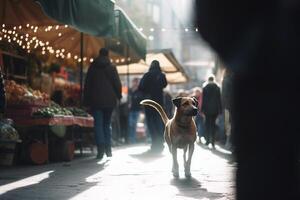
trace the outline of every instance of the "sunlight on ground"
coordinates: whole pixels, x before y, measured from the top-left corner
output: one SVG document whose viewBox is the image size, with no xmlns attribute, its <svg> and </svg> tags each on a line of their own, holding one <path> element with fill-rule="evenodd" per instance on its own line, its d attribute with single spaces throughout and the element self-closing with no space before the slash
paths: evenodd
<svg viewBox="0 0 300 200">
<path fill-rule="evenodd" d="M 32 185 L 37 184 L 46 179 L 50 177 L 48 176 L 55 171 L 52 170 L 50 171 L 49 171 L 39 174 L 16 181 L 2 186 L 0 186 L 0 195 L 1 195 L 12 190 L 16 190 L 16 189 Z"/>
<path fill-rule="evenodd" d="M 180 170 L 180 179 L 174 179 L 171 172 L 172 161 L 172 157 L 167 148 L 159 155 L 153 155 L 145 153 L 148 149 L 146 146 L 130 146 L 119 151 L 118 148 L 114 149 L 113 154 L 113 158 L 109 159 L 105 158 L 97 163 L 104 168 L 96 173 L 86 178 L 85 182 L 96 183 L 94 186 L 80 193 L 72 198 L 72 200 L 83 199 L 98 199 L 102 197 L 109 197 L 109 199 L 129 199 L 136 200 L 141 199 L 145 200 L 162 199 L 196 199 L 192 197 L 186 196 L 185 191 L 196 191 L 197 194 L 201 193 L 213 196 L 216 199 L 224 199 L 222 194 L 231 190 L 233 184 L 230 184 L 231 176 L 231 172 L 227 170 L 226 164 L 227 160 L 217 156 L 209 149 L 203 149 L 196 145 L 192 163 L 192 173 L 193 177 L 189 180 L 184 177 L 183 160 L 183 151 L 178 149 L 178 159 Z M 215 147 L 220 151 L 221 147 Z M 211 198 L 199 198 L 205 200 Z"/>
</svg>

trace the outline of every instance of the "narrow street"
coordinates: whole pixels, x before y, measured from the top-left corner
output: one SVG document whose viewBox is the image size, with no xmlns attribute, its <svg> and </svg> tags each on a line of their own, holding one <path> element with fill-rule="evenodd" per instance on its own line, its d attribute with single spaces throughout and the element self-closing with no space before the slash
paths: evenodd
<svg viewBox="0 0 300 200">
<path fill-rule="evenodd" d="M 12 168 L 1 168 L 0 173 L 0 200 L 13 199 L 31 200 L 38 199 L 51 199 L 55 200 L 66 199 L 87 199 L 116 200 L 120 199 L 124 200 L 157 199 L 169 200 L 179 199 L 183 200 L 194 199 L 234 199 L 234 174 L 235 166 L 229 162 L 229 155 L 223 152 L 219 149 L 213 151 L 196 145 L 192 163 L 192 179 L 185 179 L 182 164 L 182 150 L 178 154 L 178 158 L 180 170 L 180 175 L 179 179 L 173 179 L 171 172 L 171 156 L 166 147 L 162 155 L 150 155 L 145 154 L 149 147 L 148 145 L 140 144 L 136 145 L 117 147 L 113 149 L 113 155 L 112 159 L 104 159 L 100 162 L 90 156 L 85 156 L 74 160 L 68 163 L 52 163 L 41 166 L 19 166 Z"/>
</svg>

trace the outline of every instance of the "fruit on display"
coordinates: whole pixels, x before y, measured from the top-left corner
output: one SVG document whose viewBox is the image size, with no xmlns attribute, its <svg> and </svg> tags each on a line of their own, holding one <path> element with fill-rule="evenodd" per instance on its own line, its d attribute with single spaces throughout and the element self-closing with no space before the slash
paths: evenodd
<svg viewBox="0 0 300 200">
<path fill-rule="evenodd" d="M 6 96 L 8 104 L 28 104 L 32 105 L 39 104 L 49 104 L 49 99 L 50 99 L 48 94 L 41 92 L 37 90 L 34 90 L 24 85 L 17 84 L 15 81 L 11 80 L 6 80 L 5 82 L 5 86 Z"/>
<path fill-rule="evenodd" d="M 73 107 L 68 108 L 69 112 L 70 110 L 74 116 L 88 117 L 89 115 L 87 112 L 79 108 Z"/>
<path fill-rule="evenodd" d="M 51 106 L 38 109 L 37 111 L 33 113 L 33 117 L 40 117 L 49 118 L 57 116 L 71 116 L 73 115 L 71 111 L 66 108 L 63 108 L 57 105 L 58 104 L 52 104 Z"/>
</svg>

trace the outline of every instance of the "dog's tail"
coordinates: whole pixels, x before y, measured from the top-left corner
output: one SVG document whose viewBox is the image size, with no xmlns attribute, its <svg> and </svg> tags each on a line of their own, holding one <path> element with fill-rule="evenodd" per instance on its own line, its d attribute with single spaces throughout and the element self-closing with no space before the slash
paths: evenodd
<svg viewBox="0 0 300 200">
<path fill-rule="evenodd" d="M 149 106 L 154 108 L 160 115 L 164 123 L 165 125 L 169 119 L 166 114 L 164 110 L 161 105 L 160 105 L 156 102 L 152 100 L 148 99 L 146 99 L 142 101 L 141 100 L 140 104 L 143 105 Z"/>
</svg>

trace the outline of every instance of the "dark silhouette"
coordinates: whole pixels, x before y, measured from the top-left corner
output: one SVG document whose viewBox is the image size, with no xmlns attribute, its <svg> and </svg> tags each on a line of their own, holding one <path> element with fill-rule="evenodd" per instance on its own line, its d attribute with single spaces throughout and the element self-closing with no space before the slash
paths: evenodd
<svg viewBox="0 0 300 200">
<path fill-rule="evenodd" d="M 299 106 L 300 98 L 298 94 L 300 87 L 300 70 L 299 63 L 300 41 L 300 1 L 293 0 L 261 1 L 257 0 L 247 1 L 230 0 L 226 1 L 210 0 L 196 0 L 196 11 L 197 15 L 196 22 L 202 36 L 218 53 L 227 67 L 234 71 L 233 85 L 234 93 L 233 97 L 232 114 L 235 129 L 234 136 L 236 151 L 237 169 L 236 176 L 237 200 L 265 200 L 300 199 L 299 168 L 299 116 L 300 110 Z"/>
<path fill-rule="evenodd" d="M 216 120 L 218 116 L 222 111 L 221 96 L 220 88 L 219 87 L 214 81 L 214 77 L 210 76 L 206 85 L 205 85 L 203 89 L 202 104 L 201 111 L 204 113 L 205 117 L 205 122 L 206 144 L 207 146 L 211 142 L 213 149 L 215 144 L 216 124 Z"/>
<path fill-rule="evenodd" d="M 92 112 L 94 119 L 95 137 L 98 151 L 97 158 L 101 160 L 105 152 L 108 157 L 112 157 L 111 148 L 111 118 L 113 109 L 117 105 L 117 101 L 122 98 L 121 91 L 121 83 L 115 66 L 112 65 L 109 59 L 108 50 L 102 48 L 99 52 L 99 56 L 95 59 L 89 68 L 87 74 L 84 87 L 84 104 L 90 108 Z"/>
<path fill-rule="evenodd" d="M 149 69 L 149 70 L 142 78 L 139 85 L 139 90 L 144 93 L 144 98 L 150 99 L 155 101 L 161 105 L 163 105 L 163 88 L 167 87 L 167 82 L 165 74 L 161 72 L 159 61 L 153 60 Z M 164 147 L 163 145 L 164 141 L 163 136 L 164 126 L 160 116 L 157 111 L 150 107 L 145 107 L 145 112 L 147 125 L 151 138 L 152 142 L 150 151 L 155 152 L 161 152 Z"/>
</svg>

